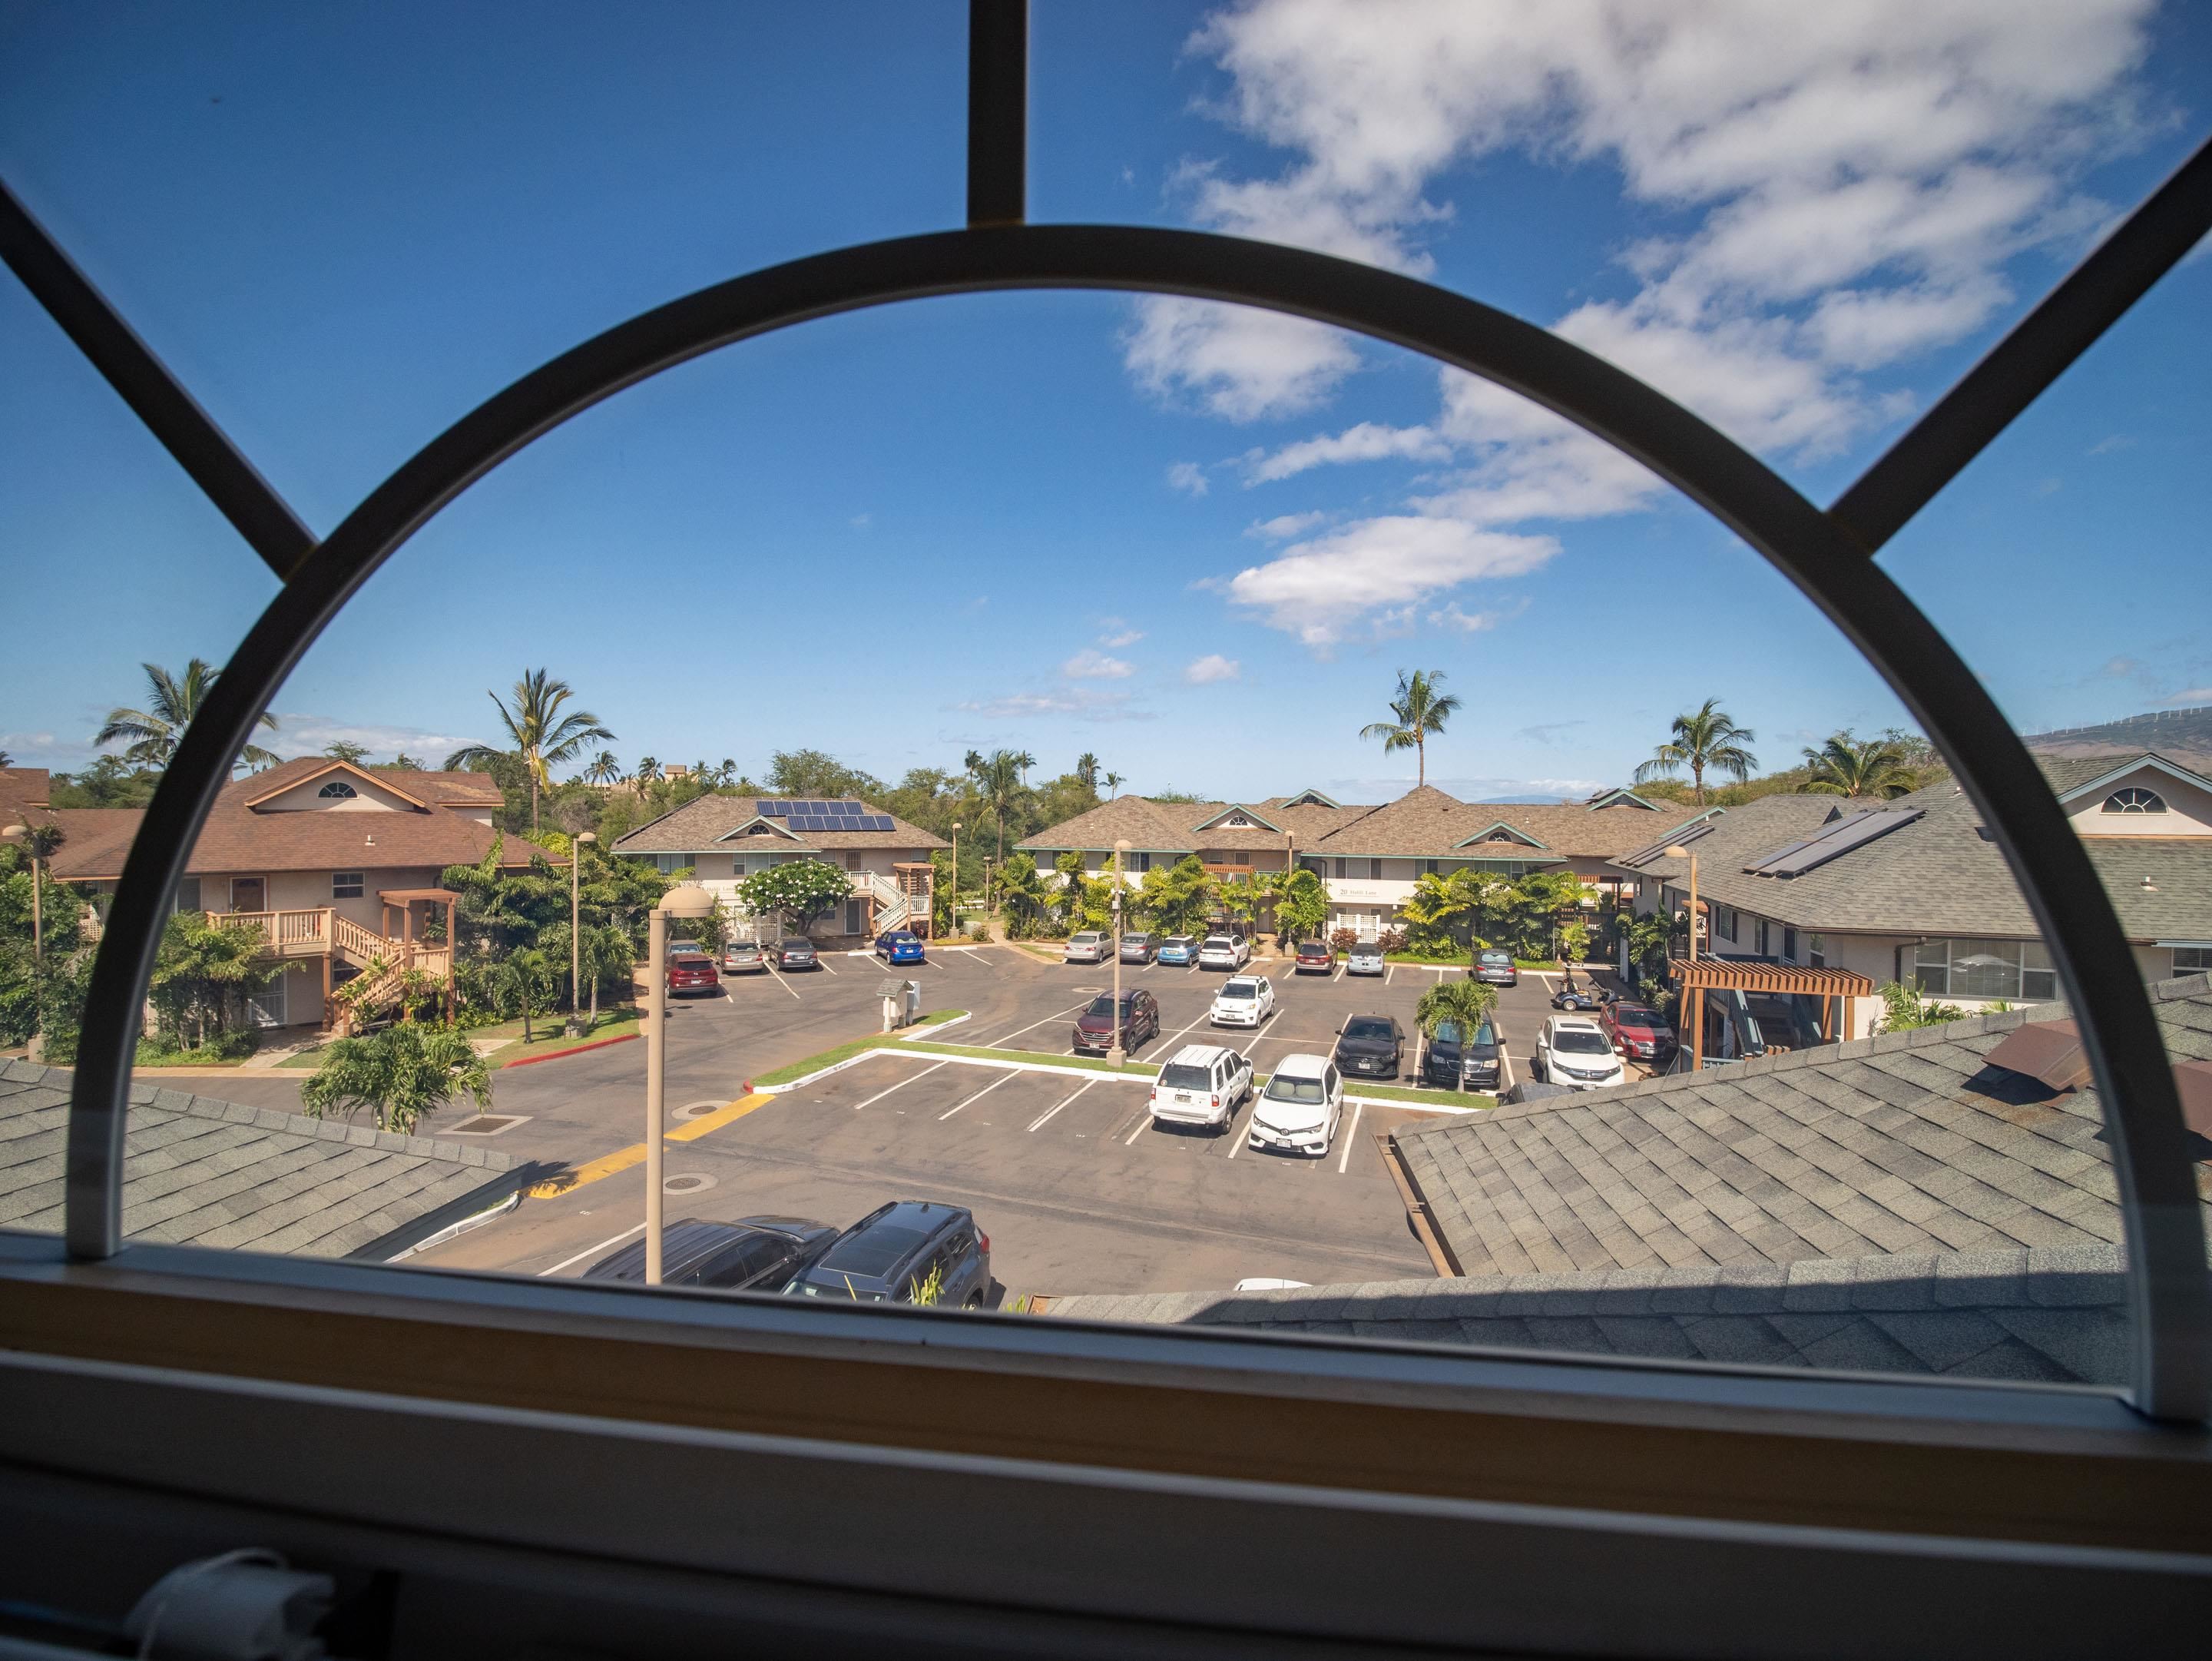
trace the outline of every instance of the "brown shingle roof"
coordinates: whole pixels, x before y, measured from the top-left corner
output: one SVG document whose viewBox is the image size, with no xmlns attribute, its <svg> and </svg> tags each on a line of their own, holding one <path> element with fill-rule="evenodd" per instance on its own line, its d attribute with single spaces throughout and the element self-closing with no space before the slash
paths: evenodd
<svg viewBox="0 0 2212 1661">
<path fill-rule="evenodd" d="M 245 805 L 330 770 L 329 758 L 307 756 L 224 786 L 186 865 L 189 874 L 345 869 L 364 867 L 437 868 L 482 861 L 500 832 L 455 809 L 460 803 L 488 805 L 500 798 L 487 776 L 454 773 L 399 775 L 409 794 L 434 799 L 429 807 L 386 812 L 255 810 Z M 55 859 L 55 875 L 68 880 L 112 879 L 118 876 L 143 816 L 143 810 L 66 810 L 53 816 L 69 837 Z M 502 863 L 520 866 L 541 850 L 519 837 L 505 839 Z M 380 784 L 382 777 L 371 770 L 362 776 Z"/>
<path fill-rule="evenodd" d="M 0 827 L 19 822 L 25 812 L 46 808 L 50 796 L 50 776 L 47 770 L 30 768 L 0 769 Z"/>
<path fill-rule="evenodd" d="M 698 852 L 713 848 L 728 833 L 759 817 L 757 796 L 709 794 L 694 800 L 617 839 L 613 851 L 629 855 Z M 950 843 L 893 814 L 890 831 L 794 831 L 774 840 L 779 848 L 826 851 L 860 849 L 925 851 L 949 847 Z M 884 809 L 864 802 L 865 812 L 883 814 Z M 769 822 L 787 829 L 782 819 L 770 818 Z"/>
<path fill-rule="evenodd" d="M 1663 828 L 1664 816 L 1628 803 L 1595 810 L 1580 804 L 1464 803 L 1434 787 L 1420 786 L 1390 804 L 1365 813 L 1337 828 L 1312 847 L 1316 854 L 1395 857 L 1475 857 L 1486 849 L 1460 845 L 1496 827 L 1505 827 L 1551 856 L 1602 857 L 1636 849 Z"/>
</svg>

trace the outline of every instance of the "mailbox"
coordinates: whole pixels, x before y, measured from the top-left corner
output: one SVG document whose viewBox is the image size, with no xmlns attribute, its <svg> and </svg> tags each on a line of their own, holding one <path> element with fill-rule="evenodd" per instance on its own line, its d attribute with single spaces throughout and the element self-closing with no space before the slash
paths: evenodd
<svg viewBox="0 0 2212 1661">
<path fill-rule="evenodd" d="M 883 1006 L 883 1031 L 890 1031 L 911 1024 L 919 1018 L 921 990 L 919 983 L 910 979 L 890 977 L 882 983 L 879 990 Z"/>
</svg>

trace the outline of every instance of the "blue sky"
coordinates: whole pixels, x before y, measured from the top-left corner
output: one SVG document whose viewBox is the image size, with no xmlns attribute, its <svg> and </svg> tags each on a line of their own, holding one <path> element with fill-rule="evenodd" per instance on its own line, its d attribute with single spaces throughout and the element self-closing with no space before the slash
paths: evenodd
<svg viewBox="0 0 2212 1661">
<path fill-rule="evenodd" d="M 720 353 L 626 392 L 532 447 L 418 534 L 315 648 L 276 701 L 285 751 L 346 737 L 425 755 L 490 733 L 485 691 L 549 665 L 617 733 L 617 754 L 763 764 L 770 750 L 815 745 L 886 776 L 1005 744 L 1058 770 L 1088 749 L 1134 787 L 1256 796 L 1311 784 L 1355 798 L 1401 788 L 1411 765 L 1358 740 L 1402 664 L 1444 669 L 1468 706 L 1431 754 L 1431 779 L 1470 797 L 1577 791 L 1624 777 L 1677 710 L 1718 695 L 1778 766 L 1832 729 L 1902 718 L 1876 677 L 1760 560 L 1632 468 L 1513 400 L 1407 355 L 1255 314 L 1097 294 L 944 300 L 830 321 Z M 1717 423 L 1825 503 L 2212 126 L 2212 23 L 2200 10 L 2106 0 L 2027 14 L 2008 0 L 1825 8 L 1778 35 L 1764 8 L 1408 7 L 1382 29 L 1351 4 L 1081 6 L 1038 0 L 1033 52 L 1032 217 L 1206 226 L 1386 263 L 1563 329 Z M 0 170 L 318 532 L 453 418 L 545 358 L 650 305 L 743 271 L 831 246 L 957 224 L 962 213 L 964 6 L 533 8 L 526 33 L 505 9 L 0 4 Z M 2027 729 L 2212 699 L 2201 486 L 2212 429 L 2212 262 L 2199 252 L 1883 555 Z M 140 662 L 226 657 L 274 583 L 10 279 L 0 283 L 0 562 L 15 616 L 0 672 L 0 745 L 28 764 L 76 765 L 107 706 L 137 698 Z"/>
</svg>

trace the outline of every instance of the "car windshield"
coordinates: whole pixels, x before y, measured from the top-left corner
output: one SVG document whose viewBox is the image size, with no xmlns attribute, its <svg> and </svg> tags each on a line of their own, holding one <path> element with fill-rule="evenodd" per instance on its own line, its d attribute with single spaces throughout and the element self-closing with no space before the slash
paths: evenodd
<svg viewBox="0 0 2212 1661">
<path fill-rule="evenodd" d="M 1324 1102 L 1322 1081 L 1316 1078 L 1278 1074 L 1271 1079 L 1264 1093 L 1267 1099 L 1276 1102 L 1317 1105 Z"/>
<path fill-rule="evenodd" d="M 1230 947 L 1231 943 L 1228 937 L 1217 935 L 1207 938 L 1204 944 L 1205 949 L 1222 948 L 1226 949 Z"/>
<path fill-rule="evenodd" d="M 1112 994 L 1099 994 L 1084 1013 L 1086 1017 L 1109 1018 L 1114 1014 L 1115 1001 Z M 1121 995 L 1121 1007 L 1125 1014 L 1129 1008 L 1134 995 L 1126 993 Z"/>
<path fill-rule="evenodd" d="M 1500 965 L 1510 964 L 1512 961 L 1509 953 L 1498 950 L 1487 950 L 1480 953 L 1480 961 L 1486 965 Z"/>
<path fill-rule="evenodd" d="M 1082 932 L 1071 936 L 1070 945 L 1086 945 L 1097 943 L 1103 937 L 1097 933 Z"/>
<path fill-rule="evenodd" d="M 1638 1009 L 1616 1011 L 1615 1022 L 1620 1025 L 1656 1030 L 1665 1025 L 1653 1011 Z"/>
<path fill-rule="evenodd" d="M 1356 1019 L 1346 1025 L 1343 1036 L 1348 1039 L 1390 1041 L 1395 1036 L 1391 1023 L 1385 1019 Z"/>
<path fill-rule="evenodd" d="M 1149 942 L 1149 936 L 1141 933 L 1125 934 L 1122 937 L 1122 943 L 1126 946 L 1144 946 Z"/>
<path fill-rule="evenodd" d="M 1164 943 L 1165 946 L 1187 949 L 1193 942 L 1193 937 L 1184 936 L 1170 937 Z"/>
<path fill-rule="evenodd" d="M 1495 1046 L 1497 1040 L 1494 1029 L 1491 1024 L 1486 1022 L 1477 1028 L 1473 1042 L 1478 1046 Z"/>
<path fill-rule="evenodd" d="M 1301 953 L 1310 954 L 1319 954 L 1326 952 L 1329 948 L 1321 942 L 1307 942 L 1301 945 L 1298 949 Z"/>
<path fill-rule="evenodd" d="M 1562 1053 L 1582 1055 L 1599 1055 L 1610 1053 L 1610 1047 L 1602 1033 L 1594 1030 L 1570 1028 L 1556 1031 L 1552 1048 Z"/>
<path fill-rule="evenodd" d="M 1163 1068 L 1159 1079 L 1161 1086 L 1166 1088 L 1188 1091 L 1206 1091 L 1211 1088 L 1211 1074 L 1207 1068 L 1196 1065 L 1170 1063 Z"/>
<path fill-rule="evenodd" d="M 1431 1042 L 1437 1043 L 1457 1043 L 1460 1040 L 1460 1029 L 1455 1021 L 1443 1020 L 1437 1023 L 1432 1034 Z"/>
<path fill-rule="evenodd" d="M 1234 981 L 1224 984 L 1220 989 L 1218 996 L 1226 999 L 1251 999 L 1256 996 L 1256 987 L 1250 982 Z"/>
</svg>

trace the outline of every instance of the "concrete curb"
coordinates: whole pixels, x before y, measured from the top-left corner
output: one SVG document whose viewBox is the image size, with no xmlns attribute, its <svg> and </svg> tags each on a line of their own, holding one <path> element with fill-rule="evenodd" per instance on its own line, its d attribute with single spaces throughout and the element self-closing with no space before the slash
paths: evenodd
<svg viewBox="0 0 2212 1661">
<path fill-rule="evenodd" d="M 531 1056 L 520 1057 L 500 1064 L 499 1070 L 539 1063 L 635 1040 L 643 1035 L 635 1032 L 617 1036 L 605 1039 L 586 1042 L 560 1050 Z"/>
<path fill-rule="evenodd" d="M 908 1043 L 927 1041 L 928 1035 L 961 1025 L 973 1019 L 971 1012 L 963 1012 L 945 1020 L 925 1025 L 918 1025 L 910 1031 L 897 1035 L 897 1041 Z"/>
</svg>

